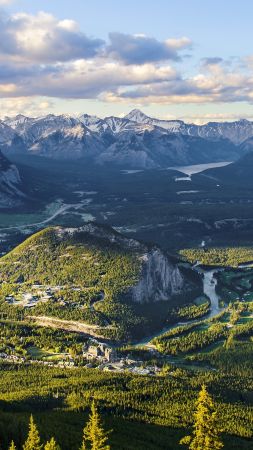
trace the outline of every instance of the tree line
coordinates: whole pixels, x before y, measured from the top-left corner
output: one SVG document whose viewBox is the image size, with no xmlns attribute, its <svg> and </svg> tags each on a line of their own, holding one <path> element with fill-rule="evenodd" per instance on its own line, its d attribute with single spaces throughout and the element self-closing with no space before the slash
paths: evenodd
<svg viewBox="0 0 253 450">
<path fill-rule="evenodd" d="M 179 443 L 191 450 L 219 450 L 224 447 L 220 435 L 220 428 L 217 419 L 217 413 L 212 399 L 204 384 L 199 393 L 194 414 L 194 421 L 192 429 L 192 434 L 188 435 L 181 439 Z M 91 411 L 87 422 L 83 430 L 83 438 L 79 450 L 110 450 L 109 436 L 113 431 L 105 431 L 97 406 L 94 399 L 91 406 Z M 30 415 L 29 428 L 27 437 L 22 447 L 22 450 L 61 450 L 60 446 L 53 436 L 43 445 L 38 428 L 34 420 L 33 415 Z M 12 439 L 8 450 L 17 450 L 15 443 Z M 69 450 L 74 450 L 73 447 Z"/>
<path fill-rule="evenodd" d="M 101 418 L 96 404 L 94 399 L 91 406 L 91 412 L 89 418 L 83 430 L 83 439 L 79 450 L 110 450 L 110 446 L 108 443 L 108 437 L 109 433 L 104 430 Z M 28 435 L 22 447 L 22 450 L 62 450 L 54 437 L 53 437 L 44 444 L 42 442 L 39 431 L 32 414 L 29 421 L 29 428 Z M 9 450 L 17 450 L 17 448 L 13 439 L 9 447 Z"/>
</svg>

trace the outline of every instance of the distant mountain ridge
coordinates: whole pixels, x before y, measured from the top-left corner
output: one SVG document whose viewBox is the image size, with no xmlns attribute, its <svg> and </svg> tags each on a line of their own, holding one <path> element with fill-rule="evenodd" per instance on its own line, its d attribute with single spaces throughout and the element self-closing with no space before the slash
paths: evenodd
<svg viewBox="0 0 253 450">
<path fill-rule="evenodd" d="M 152 168 L 161 168 L 171 165 L 193 164 L 236 160 L 252 149 L 251 141 L 247 143 L 253 136 L 253 122 L 246 120 L 220 123 L 216 122 L 210 122 L 204 125 L 188 124 L 180 120 L 162 120 L 149 117 L 139 110 L 135 109 L 122 118 L 111 116 L 103 119 L 85 114 L 75 117 L 68 115 L 58 115 L 50 114 L 44 117 L 32 118 L 20 114 L 13 118 L 7 117 L 0 122 L 0 149 L 7 155 L 13 153 L 24 153 L 56 159 L 85 159 L 93 163 L 102 165 L 107 164 L 124 167 L 145 169 Z"/>
<path fill-rule="evenodd" d="M 232 122 L 209 122 L 203 125 L 189 124 L 186 123 L 181 120 L 161 120 L 147 116 L 138 109 L 134 109 L 124 117 L 130 120 L 140 123 L 161 127 L 171 132 L 175 132 L 192 136 L 198 136 L 207 139 L 228 139 L 236 145 L 240 144 L 249 138 L 253 136 L 253 122 L 243 119 Z"/>
</svg>

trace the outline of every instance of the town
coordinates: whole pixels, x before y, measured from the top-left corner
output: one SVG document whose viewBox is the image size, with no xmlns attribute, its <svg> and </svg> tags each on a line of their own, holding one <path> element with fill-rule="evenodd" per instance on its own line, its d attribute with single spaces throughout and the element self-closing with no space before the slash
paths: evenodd
<svg viewBox="0 0 253 450">
<path fill-rule="evenodd" d="M 86 365 L 87 368 L 92 368 L 95 362 L 97 370 L 100 370 L 114 372 L 122 372 L 126 371 L 140 375 L 154 375 L 158 374 L 162 370 L 156 366 L 148 366 L 144 367 L 142 360 L 133 359 L 128 355 L 124 358 L 118 356 L 116 350 L 112 347 L 105 343 L 100 342 L 94 339 L 89 339 L 83 348 L 83 357 L 89 361 Z"/>
<path fill-rule="evenodd" d="M 117 351 L 115 348 L 107 343 L 101 342 L 93 338 L 88 338 L 86 342 L 84 343 L 81 356 L 74 357 L 68 353 L 55 354 L 56 358 L 46 357 L 39 358 L 31 353 L 26 356 L 15 354 L 15 350 L 11 349 L 12 353 L 0 352 L 0 362 L 3 362 L 15 364 L 23 364 L 32 365 L 36 364 L 49 367 L 72 368 L 78 368 L 80 365 L 88 369 L 95 369 L 106 372 L 127 372 L 139 375 L 148 375 L 153 376 L 158 375 L 163 370 L 156 365 L 147 365 L 142 359 L 132 358 L 129 354 L 123 357 Z M 156 351 L 152 349 L 149 350 L 158 356 Z"/>
</svg>

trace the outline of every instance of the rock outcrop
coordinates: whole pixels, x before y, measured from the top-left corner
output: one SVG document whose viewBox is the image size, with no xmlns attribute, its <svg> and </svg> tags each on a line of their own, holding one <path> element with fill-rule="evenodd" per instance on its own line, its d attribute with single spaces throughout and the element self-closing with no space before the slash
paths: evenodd
<svg viewBox="0 0 253 450">
<path fill-rule="evenodd" d="M 21 181 L 19 173 L 17 168 L 15 165 L 11 164 L 9 160 L 0 152 L 0 208 L 11 208 L 20 205 L 25 197 L 21 189 Z"/>
<path fill-rule="evenodd" d="M 141 275 L 138 284 L 132 288 L 133 301 L 142 303 L 147 302 L 153 302 L 162 300 L 166 301 L 170 299 L 172 295 L 177 294 L 185 290 L 186 285 L 185 280 L 177 265 L 173 264 L 165 254 L 158 248 L 153 248 L 141 257 L 142 263 Z"/>
<path fill-rule="evenodd" d="M 160 301 L 169 301 L 172 296 L 187 290 L 189 288 L 189 284 L 181 272 L 177 264 L 173 262 L 169 256 L 158 247 L 154 246 L 150 247 L 134 239 L 128 238 L 115 231 L 113 228 L 107 226 L 99 225 L 95 223 L 89 223 L 79 228 L 57 228 L 57 236 L 64 240 L 68 236 L 73 236 L 82 233 L 86 233 L 92 236 L 115 245 L 120 249 L 124 249 L 134 255 L 140 263 L 139 280 L 136 285 L 132 286 L 127 293 L 128 298 L 135 302 L 142 303 L 146 303 Z"/>
</svg>

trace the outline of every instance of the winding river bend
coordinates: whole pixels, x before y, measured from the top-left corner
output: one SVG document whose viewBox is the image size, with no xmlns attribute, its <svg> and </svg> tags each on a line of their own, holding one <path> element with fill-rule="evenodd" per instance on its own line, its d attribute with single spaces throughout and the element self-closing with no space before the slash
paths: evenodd
<svg viewBox="0 0 253 450">
<path fill-rule="evenodd" d="M 214 274 L 223 269 L 204 269 L 197 265 L 192 268 L 199 273 L 203 275 L 203 293 L 209 298 L 210 302 L 210 311 L 208 315 L 204 316 L 203 320 L 210 318 L 220 313 L 223 309 L 219 307 L 219 297 L 217 293 L 216 294 L 216 289 L 217 281 Z M 196 322 L 200 322 L 201 318 L 199 319 L 186 321 L 184 322 L 180 321 L 172 325 L 168 325 L 158 332 L 150 336 L 145 338 L 136 344 L 136 347 L 141 347 L 143 346 L 148 347 L 152 347 L 151 341 L 155 338 L 160 336 L 166 332 L 176 327 L 184 324 L 188 324 Z"/>
<path fill-rule="evenodd" d="M 215 278 L 215 274 L 219 269 L 214 269 L 216 270 L 212 270 L 204 271 L 203 278 L 203 291 L 205 295 L 209 298 L 211 303 L 211 307 L 210 312 L 208 318 L 212 317 L 218 314 L 221 312 L 221 308 L 219 306 L 219 297 L 216 291 L 217 279 Z"/>
</svg>

